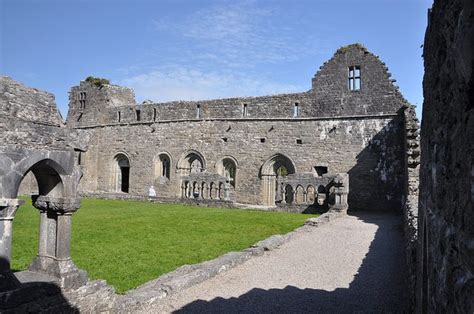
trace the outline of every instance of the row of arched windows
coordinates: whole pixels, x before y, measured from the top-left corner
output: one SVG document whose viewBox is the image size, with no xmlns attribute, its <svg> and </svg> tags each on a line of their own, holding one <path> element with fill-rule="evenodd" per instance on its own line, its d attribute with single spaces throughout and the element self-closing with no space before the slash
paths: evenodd
<svg viewBox="0 0 474 314">
<path fill-rule="evenodd" d="M 112 171 L 112 189 L 116 192 L 129 192 L 130 166 L 130 162 L 128 156 L 124 153 L 119 153 L 114 156 Z M 200 152 L 194 151 L 189 151 L 179 160 L 176 166 L 177 172 L 180 176 L 189 176 L 195 173 L 203 172 L 206 168 L 205 160 Z M 159 154 L 158 154 L 154 161 L 154 180 L 159 179 L 167 181 L 171 179 L 171 158 L 170 154 L 164 152 Z M 229 156 L 221 159 L 218 163 L 216 169 L 217 173 L 226 178 L 230 185 L 235 188 L 236 184 L 237 167 L 237 163 L 234 158 Z"/>
</svg>

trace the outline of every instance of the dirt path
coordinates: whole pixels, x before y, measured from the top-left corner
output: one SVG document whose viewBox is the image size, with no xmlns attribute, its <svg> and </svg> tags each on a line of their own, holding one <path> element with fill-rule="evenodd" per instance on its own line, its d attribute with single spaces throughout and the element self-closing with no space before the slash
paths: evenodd
<svg viewBox="0 0 474 314">
<path fill-rule="evenodd" d="M 257 313 L 352 312 L 399 312 L 405 310 L 405 276 L 403 242 L 400 217 L 389 215 L 362 214 L 357 217 L 349 216 L 338 219 L 333 224 L 311 229 L 311 231 L 298 234 L 289 242 L 277 249 L 255 258 L 229 271 L 168 298 L 163 303 L 147 312 L 215 313 Z"/>
</svg>

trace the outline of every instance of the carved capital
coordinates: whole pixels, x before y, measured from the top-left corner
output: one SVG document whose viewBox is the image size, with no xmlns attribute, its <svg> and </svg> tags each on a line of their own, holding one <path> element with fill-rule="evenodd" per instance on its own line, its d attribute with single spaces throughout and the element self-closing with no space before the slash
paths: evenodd
<svg viewBox="0 0 474 314">
<path fill-rule="evenodd" d="M 20 199 L 19 199 L 0 198 L 0 220 L 13 220 L 14 217 L 17 210 L 19 206 L 25 203 L 25 201 Z"/>
<path fill-rule="evenodd" d="M 67 214 L 72 213 L 76 211 L 80 208 L 80 198 L 56 198 L 45 196 L 37 196 L 33 198 L 33 206 L 41 211 L 51 211 L 56 212 L 60 214 Z"/>
</svg>

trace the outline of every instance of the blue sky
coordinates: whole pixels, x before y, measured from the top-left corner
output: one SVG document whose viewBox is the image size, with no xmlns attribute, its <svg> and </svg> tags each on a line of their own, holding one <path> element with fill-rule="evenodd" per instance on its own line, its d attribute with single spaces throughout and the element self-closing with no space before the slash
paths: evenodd
<svg viewBox="0 0 474 314">
<path fill-rule="evenodd" d="M 148 99 L 157 101 L 210 99 L 237 96 L 253 96 L 310 90 L 311 79 L 321 64 L 331 57 L 338 47 L 359 41 L 385 62 L 405 97 L 418 107 L 417 112 L 421 117 L 423 64 L 421 47 L 427 22 L 427 10 L 432 4 L 432 0 L 358 0 L 228 1 L 138 0 L 132 1 L 110 0 L 0 0 L 0 74 L 9 76 L 30 86 L 53 92 L 64 118 L 67 112 L 68 90 L 89 75 L 108 78 L 114 84 L 124 85 L 134 88 L 138 102 Z"/>
</svg>

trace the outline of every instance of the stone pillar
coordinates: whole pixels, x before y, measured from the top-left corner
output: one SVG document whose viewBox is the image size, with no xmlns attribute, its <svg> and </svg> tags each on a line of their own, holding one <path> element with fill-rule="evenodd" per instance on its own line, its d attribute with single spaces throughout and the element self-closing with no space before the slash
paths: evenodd
<svg viewBox="0 0 474 314">
<path fill-rule="evenodd" d="M 285 205 L 286 203 L 287 205 L 286 200 L 286 188 L 282 182 L 280 190 L 281 192 L 281 204 Z"/>
<path fill-rule="evenodd" d="M 2 198 L 0 201 L 0 291 L 10 290 L 19 285 L 19 283 L 13 274 L 10 268 L 11 257 L 12 235 L 13 219 L 19 206 L 23 204 L 24 200 Z"/>
<path fill-rule="evenodd" d="M 80 199 L 76 198 L 55 198 L 44 196 L 40 196 L 33 199 L 33 204 L 40 212 L 40 234 L 38 255 L 33 261 L 29 268 L 29 271 L 46 274 L 57 279 L 60 286 L 67 289 L 80 287 L 87 282 L 87 276 L 85 272 L 77 268 L 72 261 L 70 255 L 71 227 L 71 222 L 72 214 L 80 207 Z"/>
<path fill-rule="evenodd" d="M 341 174 L 337 174 L 333 181 L 334 185 L 335 203 L 330 209 L 336 211 L 346 213 L 348 209 L 348 205 L 347 198 L 349 191 L 349 175 L 345 173 L 343 174 L 339 173 Z"/>
<path fill-rule="evenodd" d="M 230 184 L 231 183 L 227 182 L 225 183 L 224 184 L 224 200 L 228 201 L 230 199 L 229 194 L 229 188 Z"/>
</svg>

